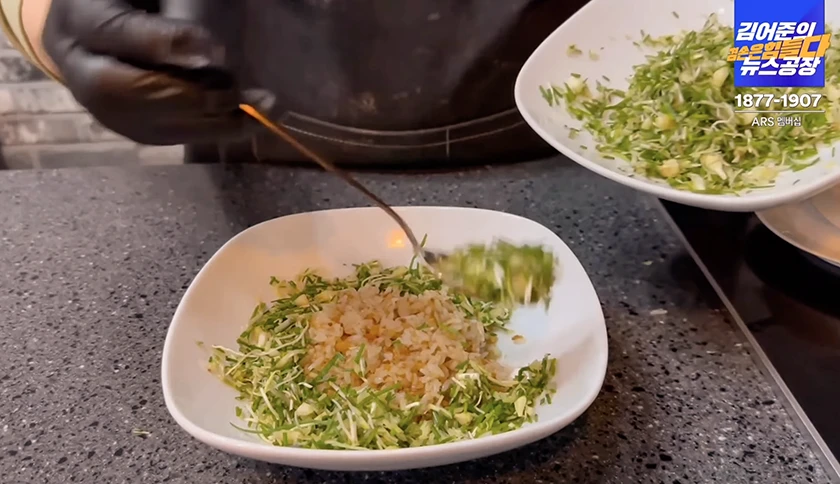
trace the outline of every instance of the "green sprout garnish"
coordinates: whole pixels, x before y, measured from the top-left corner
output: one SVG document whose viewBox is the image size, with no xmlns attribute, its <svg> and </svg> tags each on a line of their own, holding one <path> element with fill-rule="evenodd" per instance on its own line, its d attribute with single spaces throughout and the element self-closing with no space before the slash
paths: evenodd
<svg viewBox="0 0 840 484">
<path fill-rule="evenodd" d="M 366 380 L 365 345 L 347 357 L 339 353 L 317 372 L 307 371 L 303 363 L 311 344 L 309 329 L 312 316 L 337 299 L 343 290 L 374 286 L 380 291 L 394 290 L 401 294 L 419 295 L 427 291 L 444 291 L 452 303 L 467 316 L 482 323 L 489 342 L 509 322 L 511 310 L 463 294 L 450 292 L 430 270 L 413 261 L 408 267 L 384 268 L 377 262 L 358 265 L 353 276 L 342 279 L 326 279 L 313 272 L 306 272 L 293 281 L 270 280 L 281 296 L 269 304 L 262 303 L 255 308 L 247 328 L 239 337 L 237 350 L 213 345 L 208 369 L 238 392 L 240 404 L 235 413 L 244 423 L 238 430 L 254 434 L 273 445 L 321 449 L 393 449 L 445 443 L 509 431 L 536 420 L 535 406 L 552 398 L 556 360 L 547 356 L 521 369 L 507 381 L 500 380 L 478 362 L 469 359 L 462 362 L 444 388 L 440 398 L 432 403 L 410 395 L 407 402 L 398 403 L 395 396 L 401 385 L 380 388 Z M 340 386 L 333 375 L 344 370 L 349 363 L 361 384 Z M 432 331 L 431 324 L 422 324 L 417 330 Z"/>
<path fill-rule="evenodd" d="M 436 268 L 450 285 L 457 287 L 463 292 L 481 300 L 497 302 L 508 307 L 522 304 L 543 303 L 547 306 L 550 302 L 550 293 L 556 279 L 555 270 L 557 263 L 556 257 L 541 246 L 518 246 L 502 241 L 497 241 L 490 245 L 471 245 L 454 252 L 437 264 Z"/>
<path fill-rule="evenodd" d="M 826 87 L 821 89 L 805 88 L 734 88 L 734 63 L 725 60 L 734 43 L 733 28 L 719 24 L 715 16 L 711 16 L 702 30 L 654 38 L 642 31 L 641 47 L 655 50 L 643 64 L 636 66 L 625 91 L 609 87 L 597 82 L 593 85 L 578 76 L 572 76 L 561 86 L 552 85 L 539 87 L 550 107 L 562 104 L 598 144 L 596 149 L 602 156 L 626 160 L 636 174 L 664 181 L 678 189 L 707 194 L 736 194 L 748 190 L 772 186 L 780 172 L 805 168 L 814 164 L 819 150 L 840 139 L 840 33 L 834 33 L 825 61 Z M 733 105 L 737 94 L 758 94 L 778 96 L 791 93 L 823 95 L 820 104 L 801 116 L 801 126 L 752 126 L 759 113 L 735 112 Z M 762 105 L 749 110 L 768 111 L 775 107 Z"/>
</svg>

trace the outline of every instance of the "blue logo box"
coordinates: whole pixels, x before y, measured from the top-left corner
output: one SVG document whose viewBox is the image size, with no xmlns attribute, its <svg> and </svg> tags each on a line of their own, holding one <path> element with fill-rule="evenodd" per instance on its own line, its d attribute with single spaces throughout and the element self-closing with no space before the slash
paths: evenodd
<svg viewBox="0 0 840 484">
<path fill-rule="evenodd" d="M 825 0 L 735 0 L 735 47 L 740 53 L 734 64 L 735 72 L 734 81 L 736 87 L 782 87 L 825 87 L 825 58 L 813 55 L 828 46 L 828 39 L 825 35 Z"/>
</svg>

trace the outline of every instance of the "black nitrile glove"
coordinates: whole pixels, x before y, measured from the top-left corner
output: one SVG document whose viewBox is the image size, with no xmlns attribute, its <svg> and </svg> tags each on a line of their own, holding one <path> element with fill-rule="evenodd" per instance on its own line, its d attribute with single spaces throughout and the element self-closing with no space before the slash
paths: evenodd
<svg viewBox="0 0 840 484">
<path fill-rule="evenodd" d="M 182 20 L 169 19 L 142 9 L 152 2 L 132 2 L 117 0 L 53 0 L 44 29 L 43 44 L 75 98 L 104 126 L 139 143 L 161 145 L 203 142 L 241 136 L 254 125 L 238 107 L 239 102 L 246 102 L 267 111 L 273 98 L 263 91 L 238 92 L 232 77 L 224 69 L 224 49 L 214 41 L 205 29 Z"/>
</svg>

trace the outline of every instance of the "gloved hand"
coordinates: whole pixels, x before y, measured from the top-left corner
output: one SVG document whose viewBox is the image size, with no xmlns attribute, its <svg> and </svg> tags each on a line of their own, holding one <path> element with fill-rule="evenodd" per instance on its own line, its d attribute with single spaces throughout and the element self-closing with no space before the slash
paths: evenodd
<svg viewBox="0 0 840 484">
<path fill-rule="evenodd" d="M 224 70 L 224 49 L 214 41 L 205 29 L 182 20 L 169 19 L 143 9 L 151 2 L 132 2 L 117 0 L 52 0 L 44 29 L 42 42 L 74 97 L 104 126 L 135 141 L 146 144 L 164 145 L 208 141 L 241 136 L 255 124 L 238 107 L 239 102 L 246 102 L 265 111 L 274 99 L 263 91 L 238 92 L 231 75 Z"/>
</svg>

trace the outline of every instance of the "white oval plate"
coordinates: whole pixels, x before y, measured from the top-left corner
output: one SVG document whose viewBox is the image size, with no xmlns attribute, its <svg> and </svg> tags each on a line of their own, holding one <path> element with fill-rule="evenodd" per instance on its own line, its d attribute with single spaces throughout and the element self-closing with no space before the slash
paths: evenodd
<svg viewBox="0 0 840 484">
<path fill-rule="evenodd" d="M 593 149 L 596 144 L 585 129 L 571 140 L 568 127 L 580 127 L 580 122 L 569 115 L 563 106 L 550 107 L 540 93 L 539 86 L 549 83 L 562 84 L 575 72 L 592 81 L 606 76 L 611 79 L 610 86 L 622 89 L 627 87 L 627 78 L 633 73 L 633 66 L 643 63 L 645 52 L 631 43 L 640 38 L 640 29 L 653 36 L 678 33 L 682 30 L 700 30 L 709 15 L 717 12 L 721 23 L 734 24 L 734 3 L 730 0 L 593 0 L 563 24 L 542 43 L 525 63 L 518 76 L 515 87 L 516 104 L 527 123 L 547 142 L 560 152 L 584 167 L 614 181 L 657 197 L 696 207 L 735 212 L 752 212 L 806 199 L 840 180 L 840 170 L 830 147 L 820 151 L 821 162 L 798 172 L 787 171 L 778 178 L 774 187 L 733 195 L 717 195 L 699 194 L 672 188 L 666 183 L 639 176 L 630 177 L 629 165 L 625 161 L 604 159 Z M 840 1 L 826 1 L 826 23 L 840 25 Z M 572 58 L 567 55 L 568 46 L 575 43 L 585 54 Z M 589 60 L 588 51 L 598 52 L 598 61 Z M 590 150 L 583 150 L 580 145 L 589 146 Z"/>
<path fill-rule="evenodd" d="M 764 225 L 782 239 L 794 246 L 831 264 L 840 267 L 840 185 L 837 185 L 803 202 L 783 206 L 760 212 L 756 214 Z"/>
<path fill-rule="evenodd" d="M 505 364 L 519 368 L 548 353 L 558 359 L 556 382 L 558 390 L 551 404 L 537 407 L 538 421 L 511 432 L 467 441 L 407 449 L 370 451 L 318 450 L 271 446 L 230 426 L 231 422 L 244 426 L 235 416 L 235 392 L 206 371 L 209 345 L 236 347 L 235 341 L 246 325 L 256 303 L 276 297 L 268 283 L 270 276 L 290 279 L 306 268 L 321 269 L 326 276 L 346 276 L 353 269 L 347 265 L 378 259 L 387 266 L 408 264 L 412 256 L 400 230 L 384 212 L 375 208 L 357 208 L 312 212 L 277 218 L 249 228 L 231 239 L 207 262 L 186 291 L 171 322 L 163 350 L 162 383 L 166 406 L 178 424 L 194 437 L 211 446 L 236 455 L 281 464 L 318 469 L 356 471 L 393 470 L 443 465 L 499 453 L 542 439 L 572 422 L 587 409 L 600 391 L 607 365 L 607 333 L 599 301 L 587 274 L 570 249 L 549 229 L 531 220 L 500 212 L 468 208 L 440 207 L 408 207 L 396 209 L 419 235 L 428 234 L 428 248 L 446 251 L 471 243 L 488 243 L 499 237 L 515 243 L 543 244 L 559 257 L 560 275 L 552 291 L 552 302 L 548 309 L 524 308 L 514 312 L 510 328 L 525 337 L 525 344 L 514 345 L 506 335 L 499 338 Z"/>
</svg>

